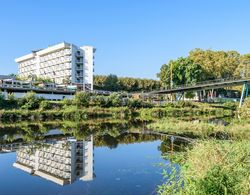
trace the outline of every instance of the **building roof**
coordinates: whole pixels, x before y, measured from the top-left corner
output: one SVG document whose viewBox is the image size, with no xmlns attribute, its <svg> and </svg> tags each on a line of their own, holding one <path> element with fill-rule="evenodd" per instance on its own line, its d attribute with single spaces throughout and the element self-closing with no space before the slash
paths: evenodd
<svg viewBox="0 0 250 195">
<path fill-rule="evenodd" d="M 15 77 L 16 76 L 4 75 L 0 75 L 0 80 L 9 79 L 14 79 Z"/>
<path fill-rule="evenodd" d="M 43 55 L 48 53 L 53 52 L 60 49 L 70 47 L 71 44 L 64 42 L 59 43 L 54 45 L 49 46 L 46 48 L 32 51 L 32 53 L 25 55 L 15 59 L 15 62 L 20 62 L 30 59 L 34 58 L 37 55 Z"/>
</svg>

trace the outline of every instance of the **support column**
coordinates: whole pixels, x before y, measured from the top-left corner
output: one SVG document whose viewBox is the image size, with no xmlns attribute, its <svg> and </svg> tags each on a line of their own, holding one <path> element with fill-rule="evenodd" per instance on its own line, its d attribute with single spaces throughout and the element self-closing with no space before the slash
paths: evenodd
<svg viewBox="0 0 250 195">
<path fill-rule="evenodd" d="M 8 98 L 8 93 L 6 89 L 5 89 L 3 93 L 4 99 L 7 100 Z"/>
<path fill-rule="evenodd" d="M 248 96 L 248 85 L 246 81 L 245 81 L 243 85 L 241 96 L 240 101 L 239 107 L 242 107 L 244 99 L 245 98 Z"/>
<path fill-rule="evenodd" d="M 203 101 L 206 101 L 206 92 L 207 91 L 203 90 Z"/>
</svg>

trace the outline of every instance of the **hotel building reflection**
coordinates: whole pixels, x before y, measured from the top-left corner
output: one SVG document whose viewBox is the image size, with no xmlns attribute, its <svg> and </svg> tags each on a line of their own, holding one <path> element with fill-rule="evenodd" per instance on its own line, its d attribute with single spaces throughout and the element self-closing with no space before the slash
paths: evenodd
<svg viewBox="0 0 250 195">
<path fill-rule="evenodd" d="M 90 136 L 89 138 L 83 141 L 79 141 L 75 139 L 70 139 L 58 141 L 47 141 L 41 145 L 32 145 L 26 146 L 19 148 L 16 152 L 16 162 L 12 165 L 15 167 L 31 174 L 33 174 L 56 183 L 62 185 L 70 184 L 77 180 L 90 181 L 94 179 L 94 169 L 93 162 L 94 164 L 93 153 L 93 136 Z"/>
</svg>

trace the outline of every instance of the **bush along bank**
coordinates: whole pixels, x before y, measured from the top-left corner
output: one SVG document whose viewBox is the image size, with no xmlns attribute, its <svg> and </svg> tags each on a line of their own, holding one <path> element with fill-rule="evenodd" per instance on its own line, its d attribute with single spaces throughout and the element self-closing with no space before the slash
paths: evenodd
<svg viewBox="0 0 250 195">
<path fill-rule="evenodd" d="M 229 107 L 223 106 L 220 107 L 208 104 L 201 103 L 187 102 L 182 101 L 173 103 L 168 103 L 164 105 L 160 106 L 139 99 L 125 98 L 120 95 L 115 93 L 109 96 L 102 96 L 92 95 L 88 93 L 80 92 L 75 95 L 74 99 L 70 100 L 66 99 L 59 102 L 45 100 L 36 96 L 35 93 L 29 93 L 21 99 L 15 99 L 12 94 L 9 95 L 8 100 L 4 100 L 2 96 L 0 96 L 0 120 L 28 120 L 65 119 L 85 119 L 91 117 L 110 117 L 117 118 L 138 117 L 144 120 L 149 120 L 169 116 L 181 116 L 204 115 L 218 115 L 222 116 L 227 115 L 232 115 L 235 111 Z"/>
</svg>

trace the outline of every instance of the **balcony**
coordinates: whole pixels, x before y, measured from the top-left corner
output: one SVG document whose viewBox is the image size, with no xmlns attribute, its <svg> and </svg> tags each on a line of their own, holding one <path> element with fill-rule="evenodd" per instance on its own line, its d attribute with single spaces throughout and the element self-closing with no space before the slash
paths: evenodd
<svg viewBox="0 0 250 195">
<path fill-rule="evenodd" d="M 83 77 L 83 73 L 78 73 L 80 74 L 76 74 L 76 77 Z"/>
<path fill-rule="evenodd" d="M 75 55 L 77 57 L 83 57 L 83 54 L 79 52 L 76 52 Z"/>
<path fill-rule="evenodd" d="M 76 70 L 81 71 L 83 70 L 83 66 L 78 66 L 80 65 L 76 66 Z"/>
<path fill-rule="evenodd" d="M 79 64 L 83 64 L 83 60 L 81 58 L 80 60 L 76 60 L 76 63 Z"/>
</svg>

